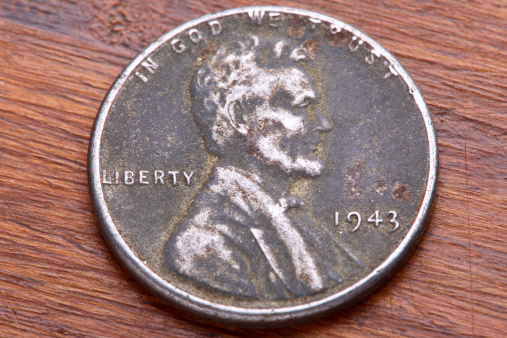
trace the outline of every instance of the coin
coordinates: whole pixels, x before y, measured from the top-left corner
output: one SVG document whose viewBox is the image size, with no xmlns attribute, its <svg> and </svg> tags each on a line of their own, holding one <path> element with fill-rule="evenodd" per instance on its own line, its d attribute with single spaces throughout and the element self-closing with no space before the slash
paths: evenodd
<svg viewBox="0 0 507 338">
<path fill-rule="evenodd" d="M 431 118 L 418 88 L 396 59 L 371 38 L 341 21 L 308 11 L 283 7 L 248 7 L 208 15 L 185 24 L 162 36 L 129 64 L 110 89 L 97 116 L 89 147 L 89 177 L 94 206 L 107 242 L 126 269 L 145 287 L 166 301 L 201 318 L 243 327 L 267 327 L 291 325 L 320 317 L 355 304 L 386 282 L 408 257 L 423 234 L 435 192 L 437 172 L 437 144 Z"/>
</svg>

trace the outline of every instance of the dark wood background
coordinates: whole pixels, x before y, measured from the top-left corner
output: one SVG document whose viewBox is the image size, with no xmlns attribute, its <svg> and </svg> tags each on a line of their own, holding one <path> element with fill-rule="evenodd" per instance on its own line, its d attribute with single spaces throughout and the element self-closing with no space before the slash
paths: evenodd
<svg viewBox="0 0 507 338">
<path fill-rule="evenodd" d="M 123 336 L 244 336 L 259 335 L 282 336 L 439 336 L 456 335 L 501 336 L 507 335 L 507 50 L 507 0 L 452 0 L 281 1 L 277 4 L 309 9 L 338 18 L 371 36 L 397 57 L 414 79 L 424 96 L 436 126 L 440 155 L 440 171 L 434 215 L 425 236 L 406 266 L 384 287 L 357 306 L 324 320 L 292 328 L 263 331 L 240 330 L 203 323 L 171 308 L 151 296 L 134 281 L 117 262 L 101 236 L 91 203 L 87 180 L 87 149 L 92 125 L 101 101 L 115 78 L 134 56 L 163 33 L 189 20 L 205 14 L 233 7 L 268 4 L 264 1 L 230 0 L 146 1 L 95 0 L 3 0 L 0 9 L 0 336 L 22 335 Z"/>
</svg>

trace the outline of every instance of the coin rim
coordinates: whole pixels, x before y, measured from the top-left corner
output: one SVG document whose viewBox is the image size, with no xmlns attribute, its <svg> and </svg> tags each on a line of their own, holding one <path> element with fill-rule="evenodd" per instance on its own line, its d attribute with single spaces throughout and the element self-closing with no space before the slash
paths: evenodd
<svg viewBox="0 0 507 338">
<path fill-rule="evenodd" d="M 288 7 L 268 6 L 254 6 L 237 8 L 206 15 L 186 23 L 164 34 L 136 57 L 123 71 L 115 81 L 102 103 L 95 121 L 91 136 L 88 155 L 89 182 L 94 207 L 100 221 L 101 229 L 106 241 L 121 263 L 142 285 L 161 298 L 177 307 L 204 319 L 246 327 L 268 327 L 288 325 L 320 317 L 332 311 L 349 307 L 363 299 L 390 279 L 394 273 L 408 258 L 424 233 L 431 210 L 436 190 L 438 163 L 438 154 L 436 137 L 434 127 L 426 105 L 420 92 L 408 74 L 394 57 L 378 43 L 357 29 L 334 18 L 310 11 Z M 387 59 L 407 84 L 423 117 L 427 132 L 429 147 L 429 162 L 428 179 L 424 197 L 416 219 L 405 237 L 387 259 L 370 273 L 352 286 L 325 298 L 300 305 L 278 308 L 245 308 L 214 303 L 193 295 L 178 288 L 156 274 L 138 258 L 136 254 L 126 243 L 118 231 L 108 210 L 102 190 L 100 171 L 100 146 L 102 133 L 110 108 L 122 86 L 135 69 L 144 59 L 170 39 L 190 28 L 202 23 L 228 16 L 247 13 L 250 11 L 275 12 L 305 16 L 324 21 L 351 32 L 355 36 L 366 42 Z"/>
</svg>

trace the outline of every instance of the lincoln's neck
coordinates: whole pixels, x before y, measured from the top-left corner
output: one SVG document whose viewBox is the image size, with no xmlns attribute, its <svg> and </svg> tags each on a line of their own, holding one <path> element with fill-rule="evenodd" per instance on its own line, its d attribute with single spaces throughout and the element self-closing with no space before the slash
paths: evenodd
<svg viewBox="0 0 507 338">
<path fill-rule="evenodd" d="M 247 173 L 256 175 L 260 180 L 258 183 L 262 190 L 272 197 L 275 201 L 283 197 L 284 197 L 290 186 L 290 175 L 278 165 L 271 165 L 267 164 L 262 160 L 253 155 L 246 155 L 246 151 L 244 156 L 237 157 L 233 154 L 229 154 L 222 156 L 217 166 L 233 168 Z M 233 153 L 237 153 L 235 150 Z"/>
</svg>

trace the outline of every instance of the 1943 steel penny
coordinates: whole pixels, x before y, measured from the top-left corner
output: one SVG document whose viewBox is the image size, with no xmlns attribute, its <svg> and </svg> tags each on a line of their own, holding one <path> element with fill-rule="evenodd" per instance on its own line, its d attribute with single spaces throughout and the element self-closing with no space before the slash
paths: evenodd
<svg viewBox="0 0 507 338">
<path fill-rule="evenodd" d="M 189 22 L 165 34 L 130 63 L 108 92 L 96 119 L 89 151 L 89 175 L 94 204 L 107 242 L 124 266 L 147 288 L 166 301 L 200 317 L 232 325 L 262 327 L 296 324 L 355 304 L 384 283 L 408 257 L 423 234 L 435 191 L 437 168 L 437 150 L 434 129 L 423 98 L 410 77 L 391 54 L 366 35 L 339 20 L 308 11 L 278 7 L 252 7 L 226 11 Z"/>
</svg>

